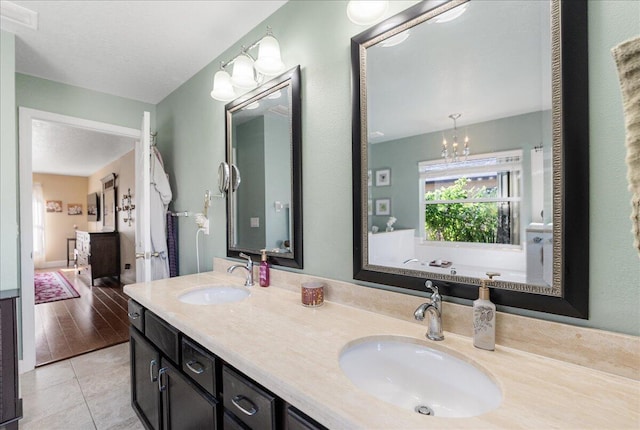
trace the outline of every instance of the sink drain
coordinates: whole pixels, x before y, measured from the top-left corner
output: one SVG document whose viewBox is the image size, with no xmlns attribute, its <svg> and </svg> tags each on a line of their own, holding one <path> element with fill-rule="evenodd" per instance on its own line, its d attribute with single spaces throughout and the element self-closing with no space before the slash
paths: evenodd
<svg viewBox="0 0 640 430">
<path fill-rule="evenodd" d="M 435 414 L 434 412 L 429 406 L 425 405 L 417 405 L 414 410 L 418 413 L 424 415 L 430 416 L 434 416 Z"/>
</svg>

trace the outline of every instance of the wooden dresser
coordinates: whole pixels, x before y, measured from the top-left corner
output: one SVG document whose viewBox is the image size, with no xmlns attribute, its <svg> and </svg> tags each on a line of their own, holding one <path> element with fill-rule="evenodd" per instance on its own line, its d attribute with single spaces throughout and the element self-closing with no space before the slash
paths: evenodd
<svg viewBox="0 0 640 430">
<path fill-rule="evenodd" d="M 90 271 L 91 286 L 93 286 L 95 278 L 108 277 L 116 277 L 120 283 L 120 240 L 118 232 L 96 232 L 76 231 L 76 248 L 78 252 L 78 264 L 79 270 L 86 266 Z"/>
</svg>

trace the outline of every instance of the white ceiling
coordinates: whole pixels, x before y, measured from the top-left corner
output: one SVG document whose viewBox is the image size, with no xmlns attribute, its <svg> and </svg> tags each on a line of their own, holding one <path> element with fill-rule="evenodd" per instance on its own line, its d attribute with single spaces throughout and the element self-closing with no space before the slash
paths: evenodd
<svg viewBox="0 0 640 430">
<path fill-rule="evenodd" d="M 284 4 L 286 0 L 230 1 L 158 1 L 152 0 L 130 1 L 40 1 L 31 0 L 11 2 L 38 13 L 38 29 L 34 30 L 2 20 L 2 29 L 16 34 L 16 72 L 153 104 L 158 103 Z M 114 148 L 121 144 L 117 138 L 107 144 L 105 135 L 91 138 L 77 129 L 62 131 L 60 125 L 42 126 L 38 154 L 34 154 L 34 159 L 41 158 L 44 164 L 39 169 L 50 171 L 67 164 L 68 156 L 62 157 L 62 153 L 73 154 L 72 159 L 79 159 L 82 154 L 92 155 L 80 163 L 82 169 L 70 170 L 64 174 L 84 175 L 85 167 L 95 161 L 103 166 L 112 161 L 110 152 L 87 148 L 88 141 L 105 142 L 105 146 Z M 108 157 L 100 160 L 102 151 Z M 64 140 L 52 141 L 63 136 Z"/>
<path fill-rule="evenodd" d="M 134 139 L 99 132 L 48 121 L 32 120 L 32 171 L 36 173 L 44 173 L 73 176 L 89 176 L 108 164 L 115 161 L 134 148 Z"/>
</svg>

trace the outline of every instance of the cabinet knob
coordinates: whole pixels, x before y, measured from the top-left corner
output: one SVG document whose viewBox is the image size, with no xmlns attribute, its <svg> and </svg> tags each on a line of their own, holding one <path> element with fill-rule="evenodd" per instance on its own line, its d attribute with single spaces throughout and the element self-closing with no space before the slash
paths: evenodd
<svg viewBox="0 0 640 430">
<path fill-rule="evenodd" d="M 166 385 L 162 383 L 162 377 L 168 370 L 168 368 L 164 367 L 160 369 L 158 373 L 158 390 L 161 392 L 165 391 L 167 387 L 166 386 Z"/>
<path fill-rule="evenodd" d="M 245 414 L 250 416 L 255 415 L 258 411 L 257 406 L 247 397 L 241 394 L 240 394 L 232 398 L 232 403 Z M 241 405 L 240 402 L 246 402 L 249 406 L 249 410 Z"/>
<path fill-rule="evenodd" d="M 151 382 L 155 382 L 157 379 L 157 378 L 154 374 L 154 369 L 157 364 L 156 360 L 154 359 L 150 361 L 149 369 L 150 373 L 150 380 Z"/>
<path fill-rule="evenodd" d="M 204 371 L 202 364 L 194 360 L 189 360 L 191 361 L 186 362 L 186 365 L 193 373 L 198 374 L 202 374 Z"/>
</svg>

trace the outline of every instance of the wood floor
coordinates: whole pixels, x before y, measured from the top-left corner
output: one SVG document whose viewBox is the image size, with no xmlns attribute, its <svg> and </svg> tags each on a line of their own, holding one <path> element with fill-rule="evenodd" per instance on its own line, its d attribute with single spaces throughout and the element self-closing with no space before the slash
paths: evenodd
<svg viewBox="0 0 640 430">
<path fill-rule="evenodd" d="M 95 279 L 95 286 L 91 288 L 88 275 L 84 273 L 80 275 L 72 268 L 57 268 L 37 271 L 62 271 L 81 296 L 78 298 L 35 305 L 36 347 L 36 367 L 127 341 L 129 337 L 129 323 L 127 313 L 127 304 L 128 296 L 122 291 L 123 285 L 112 278 Z"/>
</svg>

